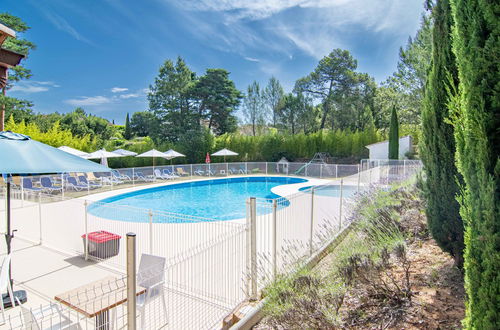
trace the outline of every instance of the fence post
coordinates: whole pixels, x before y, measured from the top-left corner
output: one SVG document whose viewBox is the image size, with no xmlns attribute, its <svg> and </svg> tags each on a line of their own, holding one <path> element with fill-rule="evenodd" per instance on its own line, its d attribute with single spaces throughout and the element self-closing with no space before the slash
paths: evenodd
<svg viewBox="0 0 500 330">
<path fill-rule="evenodd" d="M 85 213 L 84 214 L 85 233 L 85 245 L 84 250 L 85 248 L 84 254 L 86 262 L 88 259 L 88 220 L 87 205 L 88 203 L 86 199 L 84 202 Z"/>
<path fill-rule="evenodd" d="M 403 178 L 406 178 L 406 161 L 404 158 L 403 163 Z"/>
<path fill-rule="evenodd" d="M 135 168 L 132 168 L 132 183 L 134 187 L 135 185 Z"/>
<path fill-rule="evenodd" d="M 38 205 L 39 221 L 39 243 L 41 246 L 42 242 L 42 194 L 40 190 L 39 195 Z"/>
<path fill-rule="evenodd" d="M 323 164 L 320 164 L 320 180 L 322 178 L 323 166 Z"/>
<path fill-rule="evenodd" d="M 357 190 L 359 193 L 360 187 L 361 171 L 361 167 L 359 163 L 358 165 L 358 177 Z"/>
<path fill-rule="evenodd" d="M 245 174 L 248 174 L 248 164 L 249 163 L 245 162 Z"/>
<path fill-rule="evenodd" d="M 273 279 L 275 280 L 277 276 L 277 200 L 273 199 L 272 221 L 272 231 L 273 235 L 272 246 L 272 254 L 273 274 Z"/>
<path fill-rule="evenodd" d="M 315 190 L 313 186 L 311 189 L 311 205 L 310 224 L 310 234 L 309 241 L 310 255 L 314 254 L 313 253 L 313 243 L 314 223 L 314 198 Z"/>
<path fill-rule="evenodd" d="M 250 288 L 249 293 L 250 297 L 248 298 L 252 300 L 257 298 L 257 257 L 256 234 L 256 197 L 250 197 L 248 201 L 249 205 L 247 220 L 248 239 L 247 246 L 249 249 L 248 253 L 249 259 L 248 258 L 249 266 L 248 264 L 250 274 L 249 275 L 249 284 Z"/>
<path fill-rule="evenodd" d="M 127 330 L 136 330 L 136 233 L 127 233 L 127 264 L 126 268 L 127 272 Z"/>
<path fill-rule="evenodd" d="M 336 164 L 335 167 L 335 178 L 338 178 L 338 164 Z"/>
<path fill-rule="evenodd" d="M 193 164 L 190 164 L 190 177 L 192 180 L 193 174 Z"/>
<path fill-rule="evenodd" d="M 152 254 L 153 254 L 153 214 L 151 208 L 148 212 L 149 222 L 149 253 Z"/>
<path fill-rule="evenodd" d="M 61 194 L 62 200 L 64 200 L 64 189 L 65 185 L 64 178 L 64 174 L 61 174 L 61 189 L 62 187 Z"/>
<path fill-rule="evenodd" d="M 21 177 L 21 207 L 24 207 L 24 187 L 23 189 L 24 183 L 24 179 L 25 178 Z"/>
<path fill-rule="evenodd" d="M 341 179 L 340 186 L 340 195 L 339 212 L 339 230 L 343 229 L 342 228 L 342 215 L 343 197 L 343 179 Z"/>
<path fill-rule="evenodd" d="M 307 176 L 308 170 L 308 164 L 306 164 L 305 167 L 305 175 L 307 178 L 308 174 Z"/>
<path fill-rule="evenodd" d="M 229 174 L 229 171 L 228 164 L 226 161 L 226 176 L 230 175 Z"/>
</svg>

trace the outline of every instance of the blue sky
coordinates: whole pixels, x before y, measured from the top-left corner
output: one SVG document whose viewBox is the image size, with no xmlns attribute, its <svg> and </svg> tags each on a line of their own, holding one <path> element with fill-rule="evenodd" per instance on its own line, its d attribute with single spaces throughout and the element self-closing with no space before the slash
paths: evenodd
<svg viewBox="0 0 500 330">
<path fill-rule="evenodd" d="M 152 0 L 3 0 L 0 9 L 20 17 L 33 28 L 24 36 L 37 44 L 37 48 L 24 63 L 34 72 L 31 79 L 15 86 L 8 95 L 33 100 L 36 112 L 68 112 L 79 106 L 92 113 L 122 124 L 126 114 L 147 109 L 146 91 L 156 75 L 159 67 L 166 59 L 184 58 L 191 69 L 201 75 L 208 68 L 226 68 L 238 89 L 244 90 L 254 79 L 265 85 L 271 76 L 277 77 L 288 92 L 297 79 L 306 75 L 314 69 L 320 59 L 336 48 L 347 49 L 358 59 L 358 71 L 370 73 L 380 83 L 397 68 L 398 50 L 418 29 L 423 5 L 421 0 Z"/>
</svg>

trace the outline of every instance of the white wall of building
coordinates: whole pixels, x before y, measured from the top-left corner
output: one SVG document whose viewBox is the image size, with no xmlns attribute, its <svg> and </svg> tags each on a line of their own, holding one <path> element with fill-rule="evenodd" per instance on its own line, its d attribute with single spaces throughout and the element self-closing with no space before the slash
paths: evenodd
<svg viewBox="0 0 500 330">
<path fill-rule="evenodd" d="M 369 159 L 388 159 L 388 155 L 389 143 L 388 141 L 383 141 L 378 143 L 377 143 L 366 146 L 369 150 Z M 411 136 L 404 136 L 399 139 L 399 159 L 404 159 L 407 152 L 413 151 L 412 140 Z"/>
</svg>

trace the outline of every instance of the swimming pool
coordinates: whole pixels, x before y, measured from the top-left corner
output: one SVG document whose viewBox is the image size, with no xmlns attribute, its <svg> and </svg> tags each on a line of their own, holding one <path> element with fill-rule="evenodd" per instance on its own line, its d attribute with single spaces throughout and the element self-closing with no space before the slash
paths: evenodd
<svg viewBox="0 0 500 330">
<path fill-rule="evenodd" d="M 315 187 L 315 192 L 314 190 L 315 195 L 333 197 L 340 197 L 340 185 L 322 185 Z M 344 185 L 342 190 L 342 194 L 343 198 L 348 198 L 352 197 L 356 194 L 357 190 L 357 186 Z M 306 187 L 299 188 L 299 190 L 307 193 L 311 192 L 310 188 L 314 186 L 308 186 Z"/>
<path fill-rule="evenodd" d="M 280 185 L 301 183 L 308 182 L 306 179 L 286 177 L 241 177 L 239 178 L 215 179 L 180 183 L 145 189 L 110 197 L 89 205 L 88 210 L 90 214 L 107 219 L 136 222 L 149 222 L 149 215 L 143 211 L 149 209 L 156 213 L 153 217 L 155 222 L 183 222 L 182 220 L 160 214 L 162 213 L 173 213 L 205 218 L 224 220 L 246 218 L 246 201 L 249 197 L 266 198 L 271 199 L 281 197 L 271 192 L 272 188 Z M 287 203 L 281 203 L 282 207 L 286 207 Z"/>
</svg>

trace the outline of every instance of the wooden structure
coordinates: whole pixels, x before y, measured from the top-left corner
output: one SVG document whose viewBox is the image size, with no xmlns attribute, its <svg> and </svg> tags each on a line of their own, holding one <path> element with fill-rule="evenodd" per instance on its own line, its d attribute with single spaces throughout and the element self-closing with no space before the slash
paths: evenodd
<svg viewBox="0 0 500 330">
<path fill-rule="evenodd" d="M 9 28 L 4 25 L 0 24 L 0 87 L 2 90 L 3 95 L 5 95 L 5 88 L 7 84 L 8 80 L 8 69 L 12 67 L 17 66 L 20 62 L 25 56 L 21 54 L 8 50 L 1 48 L 1 47 L 5 40 L 9 37 L 15 38 L 15 32 Z M 0 114 L 0 131 L 4 131 L 5 107 L 3 105 Z"/>
</svg>

